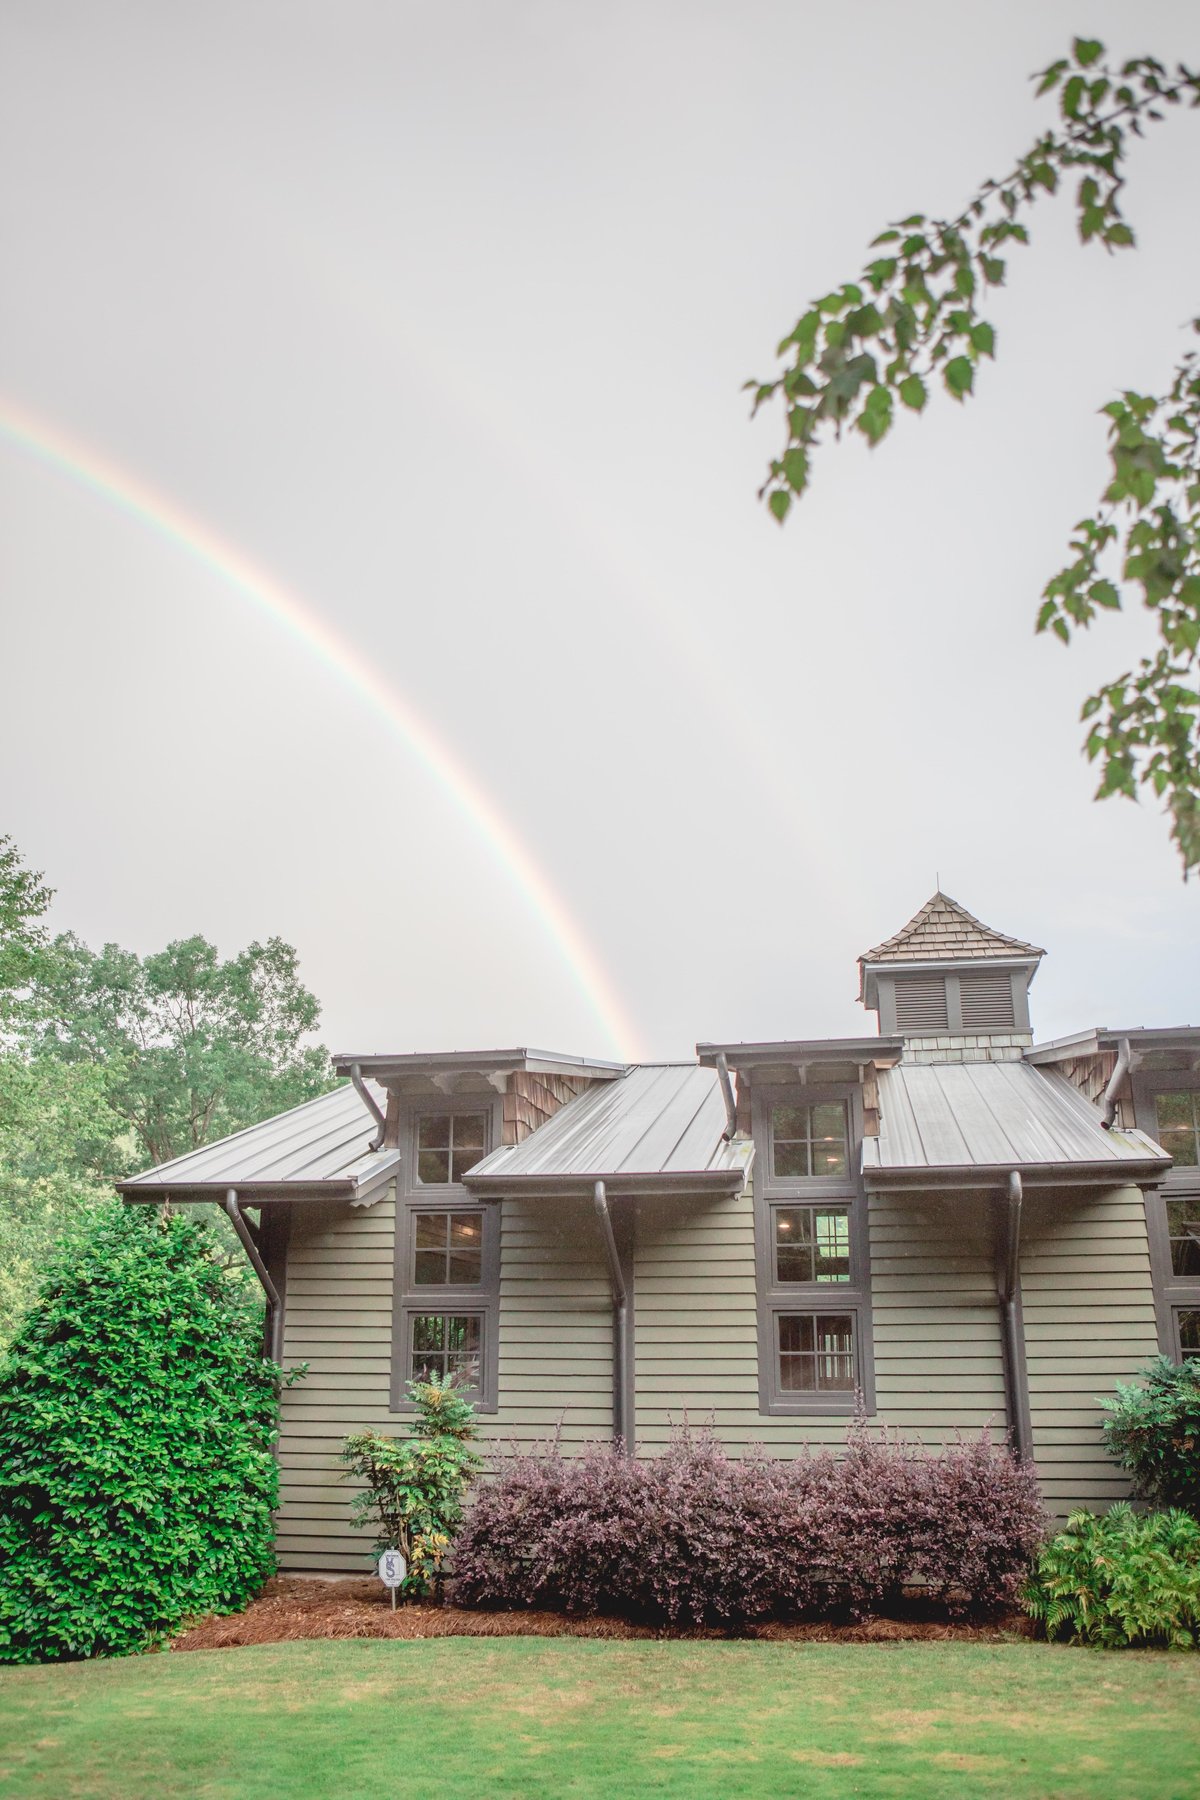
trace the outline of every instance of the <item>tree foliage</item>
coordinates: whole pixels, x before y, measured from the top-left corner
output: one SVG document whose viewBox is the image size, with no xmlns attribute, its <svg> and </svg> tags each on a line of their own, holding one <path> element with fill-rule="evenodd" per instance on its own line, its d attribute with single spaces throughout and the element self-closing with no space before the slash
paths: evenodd
<svg viewBox="0 0 1200 1800">
<path fill-rule="evenodd" d="M 1183 1508 L 1200 1520 L 1200 1362 L 1191 1359 L 1178 1366 L 1165 1356 L 1152 1360 L 1143 1385 L 1117 1383 L 1117 1399 L 1101 1401 L 1108 1415 L 1104 1423 L 1105 1447 L 1132 1476 L 1136 1494 L 1158 1506 Z"/>
<path fill-rule="evenodd" d="M 1150 56 L 1112 64 L 1097 39 L 1075 38 L 1070 53 L 1036 76 L 1038 94 L 1057 97 L 1059 118 L 1002 180 L 986 180 L 959 215 L 946 221 L 915 212 L 879 234 L 862 275 L 814 299 L 777 349 L 786 366 L 774 380 L 752 382 L 755 410 L 769 402 L 782 404 L 786 436 L 761 491 L 780 524 L 809 485 L 814 449 L 851 426 L 873 447 L 885 438 L 902 408 L 919 414 L 939 387 L 959 402 L 973 393 L 980 364 L 994 356 L 998 334 L 985 313 L 989 293 L 1006 281 L 1010 251 L 1029 242 L 1028 216 L 1035 202 L 1074 178 L 1079 236 L 1114 252 L 1136 241 L 1119 205 L 1131 143 L 1172 108 L 1200 105 L 1200 74 L 1179 63 L 1172 71 Z M 1070 562 L 1047 582 L 1036 626 L 1066 640 L 1135 589 L 1157 624 L 1159 648 L 1087 699 L 1085 753 L 1102 768 L 1098 797 L 1147 788 L 1165 802 L 1186 875 L 1200 861 L 1200 362 L 1188 351 L 1161 397 L 1128 392 L 1107 405 L 1112 476 L 1095 513 L 1076 527 Z"/>
<path fill-rule="evenodd" d="M 277 1420 L 277 1371 L 261 1358 L 257 1331 L 240 1313 L 206 1227 L 180 1216 L 110 1201 L 64 1248 L 0 1368 L 0 1662 L 44 1661 L 136 1652 L 171 1632 L 189 1615 L 243 1606 L 273 1569 L 272 1511 L 278 1494 L 273 1442 Z"/>
</svg>

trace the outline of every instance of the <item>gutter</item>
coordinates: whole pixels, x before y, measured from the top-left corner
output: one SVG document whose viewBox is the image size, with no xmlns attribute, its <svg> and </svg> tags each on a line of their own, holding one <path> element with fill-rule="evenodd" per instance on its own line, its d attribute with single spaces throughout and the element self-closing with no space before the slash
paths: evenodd
<svg viewBox="0 0 1200 1800">
<path fill-rule="evenodd" d="M 262 1287 L 267 1301 L 266 1331 L 267 1353 L 271 1361 L 279 1365 L 282 1355 L 282 1339 L 283 1311 L 281 1297 L 262 1259 L 250 1225 L 241 1212 L 236 1189 L 230 1188 L 225 1194 L 223 1205 L 244 1248 Z"/>
<path fill-rule="evenodd" d="M 1008 1198 L 1003 1256 L 1003 1275 L 998 1287 L 1009 1438 L 1013 1454 L 1021 1461 L 1032 1459 L 1032 1439 L 1027 1380 L 1025 1366 L 1020 1291 L 1020 1239 L 1023 1193 L 1022 1178 L 1018 1171 L 1012 1170 L 1008 1180 Z"/>
<path fill-rule="evenodd" d="M 726 1112 L 726 1127 L 722 1135 L 724 1141 L 729 1142 L 735 1137 L 737 1128 L 737 1115 L 735 1102 L 726 1054 L 722 1051 L 717 1051 L 715 1064 Z"/>
<path fill-rule="evenodd" d="M 1118 1091 L 1130 1069 L 1132 1061 L 1132 1053 L 1129 1037 L 1120 1040 L 1116 1062 L 1103 1096 L 1103 1107 L 1101 1125 L 1106 1130 L 1111 1130 L 1115 1121 L 1118 1102 Z"/>
<path fill-rule="evenodd" d="M 614 1442 L 620 1445 L 626 1454 L 632 1454 L 634 1449 L 633 1422 L 628 1405 L 628 1379 L 631 1368 L 631 1315 L 628 1290 L 622 1270 L 604 1180 L 596 1180 L 594 1187 L 593 1200 L 604 1243 L 613 1298 L 613 1379 L 612 1434 Z"/>
<path fill-rule="evenodd" d="M 368 1147 L 369 1152 L 376 1152 L 383 1146 L 386 1126 L 385 1116 L 374 1097 L 366 1086 L 362 1076 L 358 1061 L 351 1063 L 349 1070 L 351 1081 L 360 1099 L 377 1122 L 377 1130 Z"/>
</svg>

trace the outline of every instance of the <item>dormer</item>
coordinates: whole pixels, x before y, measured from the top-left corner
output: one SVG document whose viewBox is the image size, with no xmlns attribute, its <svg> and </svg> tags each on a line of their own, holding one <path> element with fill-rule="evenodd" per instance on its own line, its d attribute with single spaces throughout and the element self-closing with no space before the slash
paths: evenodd
<svg viewBox="0 0 1200 1800">
<path fill-rule="evenodd" d="M 880 1033 L 905 1038 L 905 1056 L 911 1060 L 1009 1060 L 1019 1058 L 1031 1042 L 1028 990 L 1044 951 L 986 926 L 952 898 L 938 891 L 901 930 L 859 958 L 862 1004 L 878 1014 Z"/>
</svg>

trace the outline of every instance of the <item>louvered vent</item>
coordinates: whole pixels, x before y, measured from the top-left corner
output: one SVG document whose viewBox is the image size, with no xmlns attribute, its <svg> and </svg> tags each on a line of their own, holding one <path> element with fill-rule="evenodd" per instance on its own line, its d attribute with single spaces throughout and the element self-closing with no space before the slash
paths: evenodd
<svg viewBox="0 0 1200 1800">
<path fill-rule="evenodd" d="M 1007 971 L 987 971 L 965 972 L 960 976 L 960 987 L 963 1028 L 966 1033 L 1011 1031 L 1015 1022 L 1011 978 Z"/>
<path fill-rule="evenodd" d="M 948 1032 L 947 1002 L 944 978 L 935 975 L 898 978 L 895 989 L 897 1028 L 901 1034 L 920 1035 Z"/>
</svg>

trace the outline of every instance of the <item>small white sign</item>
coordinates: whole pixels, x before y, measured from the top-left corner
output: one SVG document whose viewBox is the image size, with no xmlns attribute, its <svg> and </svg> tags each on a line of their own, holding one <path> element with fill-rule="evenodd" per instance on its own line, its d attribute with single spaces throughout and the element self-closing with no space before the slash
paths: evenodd
<svg viewBox="0 0 1200 1800">
<path fill-rule="evenodd" d="M 406 1580 L 407 1566 L 405 1558 L 397 1549 L 387 1549 L 380 1556 L 377 1567 L 378 1576 L 382 1583 L 390 1589 L 398 1588 Z"/>
</svg>

